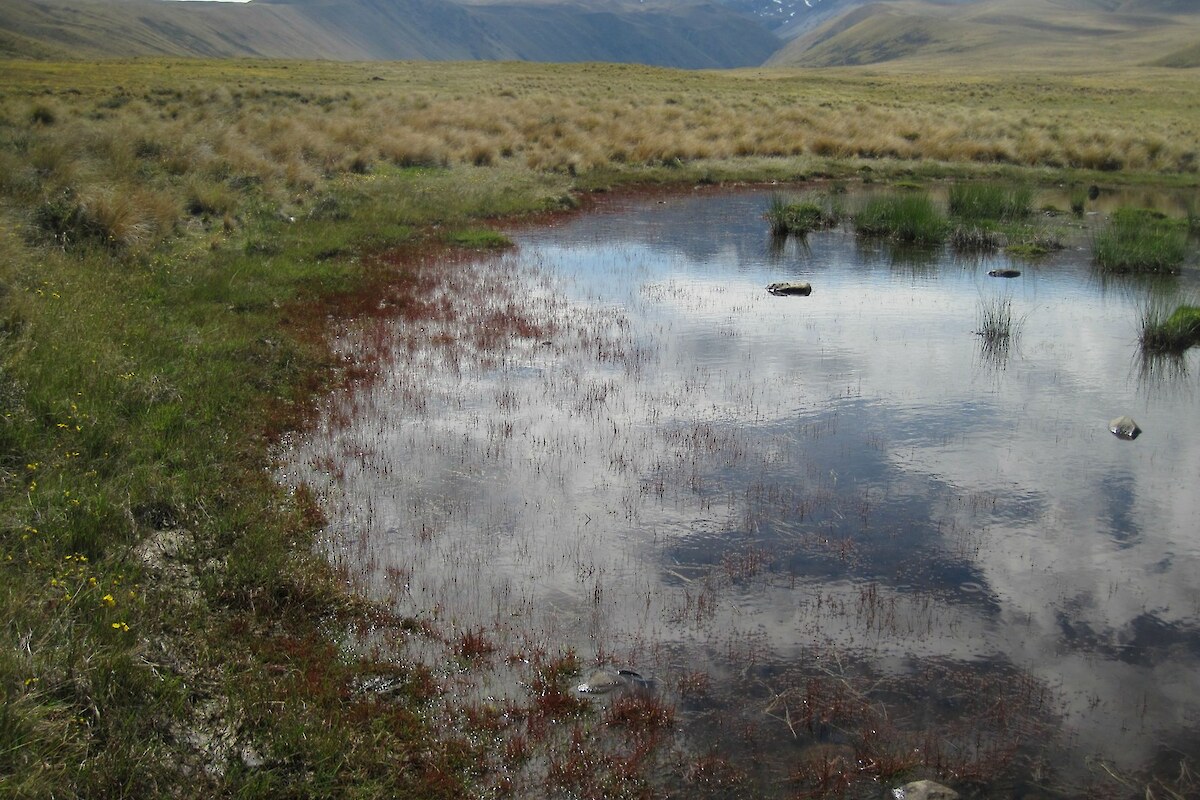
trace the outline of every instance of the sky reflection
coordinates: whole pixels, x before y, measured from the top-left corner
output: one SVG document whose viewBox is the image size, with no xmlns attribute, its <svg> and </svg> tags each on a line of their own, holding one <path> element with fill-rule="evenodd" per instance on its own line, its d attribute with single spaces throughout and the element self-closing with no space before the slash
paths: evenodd
<svg viewBox="0 0 1200 800">
<path fill-rule="evenodd" d="M 751 663 L 787 665 L 819 646 L 851 654 L 883 671 L 918 674 L 915 665 L 944 660 L 982 671 L 1012 666 L 1048 686 L 1062 700 L 1060 746 L 1072 761 L 1094 752 L 1132 768 L 1153 755 L 1158 742 L 1194 741 L 1200 730 L 1200 540 L 1197 536 L 1200 436 L 1194 359 L 1169 390 L 1133 369 L 1140 291 L 1108 291 L 1092 278 L 1084 252 L 1064 250 L 1007 281 L 986 277 L 1004 257 L 960 259 L 947 252 L 900 253 L 840 230 L 811 235 L 805 245 L 772 246 L 762 220 L 767 194 L 704 195 L 620 202 L 552 228 L 521 230 L 509 265 L 551 276 L 564 329 L 578 331 L 572 341 L 514 347 L 499 364 L 453 368 L 417 345 L 357 403 L 355 419 L 315 436 L 297 462 L 313 464 L 319 452 L 361 453 L 327 489 L 333 509 L 331 547 L 372 589 L 410 613 L 430 613 L 461 626 L 522 627 L 580 652 L 643 659 L 660 672 L 700 668 L 733 687 Z M 983 356 L 975 331 L 980 302 L 1006 296 L 1022 326 L 1003 362 Z M 1136 442 L 1120 442 L 1107 431 L 1107 420 L 1128 412 L 1146 431 Z M 776 280 L 810 280 L 811 297 L 773 297 L 763 287 Z M 734 643 L 754 640 L 753 654 L 734 655 Z"/>
</svg>

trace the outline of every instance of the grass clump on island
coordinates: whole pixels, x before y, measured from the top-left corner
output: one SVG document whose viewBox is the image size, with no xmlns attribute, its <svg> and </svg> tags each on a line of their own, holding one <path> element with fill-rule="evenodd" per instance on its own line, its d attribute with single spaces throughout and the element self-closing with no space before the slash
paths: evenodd
<svg viewBox="0 0 1200 800">
<path fill-rule="evenodd" d="M 987 221 L 1010 222 L 1026 219 L 1032 214 L 1034 191 L 1027 186 L 995 183 L 960 182 L 951 186 L 948 193 L 948 210 L 951 216 L 962 221 Z"/>
<path fill-rule="evenodd" d="M 855 229 L 860 235 L 885 238 L 907 244 L 925 245 L 940 244 L 945 240 L 949 232 L 947 220 L 928 193 L 905 193 L 899 194 L 874 195 L 866 198 L 854 214 L 853 223 Z"/>
<path fill-rule="evenodd" d="M 852 174 L 866 160 L 878 171 L 976 174 L 1001 168 L 1093 168 L 1113 161 L 1172 180 L 1196 180 L 1189 143 L 1200 139 L 1196 82 L 1168 77 L 1120 79 L 1140 91 L 1114 93 L 1111 80 L 1045 77 L 883 79 L 854 73 L 687 73 L 622 65 L 364 64 L 140 60 L 102 63 L 5 62 L 0 93 L 0 591 L 0 714 L 0 795 L 40 797 L 257 796 L 458 797 L 479 788 L 482 743 L 429 721 L 440 687 L 427 671 L 340 648 L 340 636 L 357 625 L 400 635 L 420 627 L 353 599 L 313 548 L 322 513 L 305 487 L 286 488 L 273 478 L 271 445 L 310 419 L 314 396 L 371 369 L 336 356 L 330 347 L 328 321 L 412 302 L 421 282 L 406 260 L 379 254 L 435 246 L 500 247 L 501 236 L 485 230 L 490 218 L 569 207 L 575 190 L 641 182 L 765 181 Z M 1083 109 L 1101 133 L 1073 128 Z M 388 685 L 387 696 L 361 690 L 371 679 Z M 909 89 L 903 108 L 892 101 L 901 82 Z"/>
<path fill-rule="evenodd" d="M 1034 189 L 1022 184 L 987 182 L 958 182 L 949 187 L 947 201 L 948 211 L 952 220 L 949 241 L 958 251 L 993 251 L 1003 248 L 1013 256 L 1030 257 L 1042 255 L 1060 247 L 1055 238 L 1029 222 L 1033 214 Z"/>
<path fill-rule="evenodd" d="M 1107 226 L 1094 236 L 1093 245 L 1094 261 L 1100 270 L 1107 273 L 1169 273 L 1181 266 L 1188 256 L 1187 226 L 1183 221 L 1169 218 L 1160 213 L 1146 209 L 1122 208 L 1113 213 Z"/>
<path fill-rule="evenodd" d="M 1143 310 L 1141 317 L 1141 329 L 1139 340 L 1144 351 L 1157 354 L 1179 354 L 1194 346 L 1200 345 L 1200 305 L 1181 304 L 1168 314 L 1167 308 L 1159 304 L 1152 304 Z"/>
<path fill-rule="evenodd" d="M 798 198 L 791 198 L 778 194 L 772 195 L 765 216 L 769 224 L 772 235 L 778 237 L 792 235 L 803 237 L 811 232 L 838 226 L 845 213 L 838 199 L 831 194 L 821 194 L 811 193 Z"/>
</svg>

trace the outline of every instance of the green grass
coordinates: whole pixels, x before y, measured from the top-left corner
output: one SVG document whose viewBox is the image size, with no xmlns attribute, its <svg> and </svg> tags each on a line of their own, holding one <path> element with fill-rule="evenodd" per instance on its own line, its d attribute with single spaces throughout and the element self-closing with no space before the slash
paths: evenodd
<svg viewBox="0 0 1200 800">
<path fill-rule="evenodd" d="M 1181 353 L 1189 348 L 1200 344 L 1200 306 L 1192 305 L 1180 305 L 1168 314 L 1162 305 L 1151 305 L 1142 310 L 1141 329 L 1139 340 L 1144 351 L 1152 353 Z"/>
<path fill-rule="evenodd" d="M 964 221 L 974 222 L 987 221 L 1017 221 L 1029 217 L 1032 213 L 1033 190 L 1029 187 L 1006 184 L 962 182 L 951 185 L 948 195 L 948 208 L 950 215 Z"/>
<path fill-rule="evenodd" d="M 279 485 L 272 477 L 268 446 L 281 433 L 302 426 L 314 395 L 339 377 L 324 328 L 328 314 L 355 314 L 376 306 L 384 290 L 399 303 L 416 288 L 403 267 L 374 261 L 373 254 L 399 246 L 436 245 L 435 225 L 462 232 L 460 244 L 496 245 L 500 238 L 470 224 L 484 215 L 526 213 L 558 206 L 566 190 L 562 179 L 501 169 L 452 168 L 336 175 L 299 202 L 279 200 L 261 183 L 158 174 L 150 183 L 155 193 L 196 202 L 166 202 L 168 225 L 152 226 L 151 206 L 85 182 L 73 191 L 9 189 L 0 208 L 0 242 L 7 253 L 0 275 L 0 627 L 9 635 L 0 657 L 0 796 L 159 796 L 180 785 L 186 795 L 462 795 L 475 758 L 453 734 L 432 732 L 419 714 L 421 699 L 402 692 L 386 710 L 346 693 L 355 676 L 377 666 L 330 648 L 321 625 L 357 613 L 311 545 L 321 517 L 304 492 Z M 252 771 L 213 743 L 232 735 L 269 764 Z M 138 553 L 160 541 L 175 543 L 170 558 L 146 561 Z M 389 724 L 363 727 L 359 720 L 378 716 Z"/>
<path fill-rule="evenodd" d="M 1061 249 L 1061 246 L 1055 246 L 1045 242 L 1033 240 L 1035 241 L 1029 241 L 1017 242 L 1006 246 L 1005 251 L 1013 256 L 1023 258 L 1039 258 L 1047 255 L 1057 249 Z"/>
<path fill-rule="evenodd" d="M 1094 236 L 1093 247 L 1094 261 L 1100 270 L 1110 273 L 1134 272 L 1143 273 L 1163 273 L 1172 272 L 1182 265 L 1188 256 L 1187 227 L 1183 221 L 1165 217 L 1161 214 L 1143 209 L 1124 208 L 1114 212 L 1108 226 Z"/>
<path fill-rule="evenodd" d="M 988 225 L 957 224 L 952 227 L 948 238 L 951 246 L 960 251 L 967 252 L 986 252 L 996 250 L 1003 246 L 1006 241 L 1004 234 Z"/>
<path fill-rule="evenodd" d="M 1064 249 L 1064 231 L 1038 221 L 1018 223 L 1006 226 L 1007 242 L 1004 249 L 1010 255 L 1023 258 L 1038 258 Z"/>
<path fill-rule="evenodd" d="M 947 221 L 928 194 L 905 194 L 895 195 L 878 195 L 867 198 L 854 214 L 853 223 L 856 231 L 861 235 L 886 238 L 903 243 L 918 244 L 938 244 L 944 241 L 950 232 Z"/>
<path fill-rule="evenodd" d="M 775 193 L 771 198 L 765 217 L 769 224 L 772 235 L 777 236 L 795 235 L 802 237 L 813 231 L 829 228 L 838 225 L 843 215 L 841 204 L 833 194 L 819 195 L 807 195 L 798 199 L 792 199 Z"/>
<path fill-rule="evenodd" d="M 994 296 L 980 299 L 977 310 L 977 326 L 976 334 L 981 337 L 981 349 L 986 360 L 1002 365 L 1007 359 L 1013 345 L 1019 337 L 1022 321 L 1014 316 L 1011 297 L 1005 296 Z"/>
<path fill-rule="evenodd" d="M 1011 298 L 1005 297 L 995 297 L 981 301 L 978 314 L 978 334 L 984 337 L 985 341 L 994 342 L 1011 339 L 1014 332 Z"/>
<path fill-rule="evenodd" d="M 473 249 L 504 249 L 512 246 L 514 242 L 501 232 L 488 228 L 467 228 L 448 233 L 444 238 L 447 242 L 458 246 Z"/>
</svg>

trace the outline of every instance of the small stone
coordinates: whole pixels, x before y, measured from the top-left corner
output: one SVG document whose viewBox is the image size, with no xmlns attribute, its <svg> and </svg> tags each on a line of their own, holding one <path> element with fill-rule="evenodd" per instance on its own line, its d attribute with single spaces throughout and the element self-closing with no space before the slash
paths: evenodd
<svg viewBox="0 0 1200 800">
<path fill-rule="evenodd" d="M 240 756 L 244 766 L 252 770 L 258 769 L 264 766 L 266 762 L 258 753 L 254 748 L 249 745 L 244 745 L 241 750 Z"/>
<path fill-rule="evenodd" d="M 955 800 L 960 796 L 957 792 L 947 787 L 930 780 L 921 780 L 908 783 L 901 787 L 893 790 L 892 794 L 895 800 Z"/>
<path fill-rule="evenodd" d="M 576 687 L 576 690 L 581 693 L 586 693 L 599 694 L 606 693 L 621 685 L 621 681 L 618 675 L 604 670 L 596 670 L 590 674 L 585 682 Z"/>
<path fill-rule="evenodd" d="M 812 290 L 811 284 L 807 282 L 776 282 L 767 286 L 767 291 L 776 296 L 785 296 L 790 295 L 807 296 L 811 294 Z"/>
<path fill-rule="evenodd" d="M 1124 440 L 1132 440 L 1137 438 L 1143 431 L 1132 418 L 1128 416 L 1121 416 L 1111 421 L 1109 425 L 1109 430 L 1117 437 Z"/>
</svg>

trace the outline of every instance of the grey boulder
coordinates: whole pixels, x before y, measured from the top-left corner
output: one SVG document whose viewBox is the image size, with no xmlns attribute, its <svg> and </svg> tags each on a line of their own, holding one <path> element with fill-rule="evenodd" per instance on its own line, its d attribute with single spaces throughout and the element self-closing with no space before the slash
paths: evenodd
<svg viewBox="0 0 1200 800">
<path fill-rule="evenodd" d="M 585 681 L 576 687 L 577 692 L 585 694 L 606 694 L 617 689 L 650 690 L 653 686 L 653 679 L 645 677 L 637 671 L 629 669 L 620 669 L 615 671 L 604 669 L 598 669 L 590 673 Z"/>
<path fill-rule="evenodd" d="M 1132 418 L 1126 415 L 1112 420 L 1109 424 L 1109 430 L 1116 436 L 1121 439 L 1130 440 L 1136 439 L 1143 431 Z"/>
<path fill-rule="evenodd" d="M 955 800 L 960 796 L 957 792 L 945 786 L 930 780 L 921 780 L 908 783 L 901 787 L 892 790 L 894 800 Z"/>
<path fill-rule="evenodd" d="M 776 296 L 785 296 L 790 295 L 807 296 L 811 294 L 812 290 L 811 284 L 807 282 L 776 282 L 767 286 L 767 291 Z"/>
</svg>

